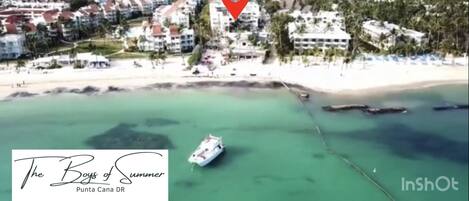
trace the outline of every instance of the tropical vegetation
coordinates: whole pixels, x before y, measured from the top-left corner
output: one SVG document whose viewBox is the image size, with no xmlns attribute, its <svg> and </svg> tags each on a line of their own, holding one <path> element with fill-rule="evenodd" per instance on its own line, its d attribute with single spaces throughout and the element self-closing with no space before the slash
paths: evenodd
<svg viewBox="0 0 469 201">
<path fill-rule="evenodd" d="M 197 45 L 194 49 L 191 55 L 188 59 L 188 63 L 190 67 L 191 66 L 195 65 L 201 60 L 202 56 L 202 49 L 200 45 Z"/>
<path fill-rule="evenodd" d="M 149 58 L 151 62 L 153 69 L 155 66 L 155 64 L 158 65 L 160 64 L 160 61 L 162 61 L 161 65 L 162 63 L 163 65 L 167 57 L 165 53 L 166 52 L 152 52 L 149 54 Z"/>
<path fill-rule="evenodd" d="M 290 50 L 292 50 L 293 46 L 289 38 L 288 34 L 288 30 L 287 26 L 289 22 L 293 21 L 292 17 L 285 13 L 280 13 L 282 14 L 277 14 L 273 16 L 272 15 L 271 21 L 270 30 L 274 40 L 274 44 L 273 47 L 281 60 L 282 60 L 286 57 L 285 56 L 289 54 Z"/>
<path fill-rule="evenodd" d="M 410 55 L 433 52 L 443 55 L 451 54 L 456 55 L 461 55 L 469 52 L 469 2 L 462 0 L 395 0 L 391 1 L 383 0 L 378 1 L 374 0 L 349 0 L 345 1 L 333 0 L 295 0 L 292 9 L 296 5 L 300 5 L 299 9 L 309 8 L 312 12 L 316 12 L 320 10 L 331 10 L 336 9 L 343 14 L 345 19 L 346 31 L 351 34 L 352 40 L 348 50 L 339 54 L 345 57 L 344 61 L 349 62 L 361 53 L 370 52 L 389 53 L 401 55 Z M 399 35 L 397 31 L 392 31 L 398 41 L 394 46 L 387 48 L 379 48 L 374 47 L 367 42 L 371 39 L 362 30 L 363 22 L 372 19 L 383 22 L 387 21 L 409 29 L 413 29 L 425 33 L 429 41 L 421 46 L 411 39 L 402 35 Z M 288 55 L 292 48 L 287 35 L 286 24 L 289 22 L 287 14 L 275 14 L 278 6 L 272 4 L 271 0 L 259 0 L 264 3 L 267 11 L 273 15 L 271 21 L 271 30 L 274 40 L 274 45 L 276 52 L 281 59 Z M 322 53 L 325 61 L 331 60 L 329 58 L 336 56 L 336 50 L 330 51 Z M 387 37 L 383 35 L 379 40 L 381 46 Z M 311 55 L 310 51 L 300 53 L 302 54 Z M 303 27 L 297 27 L 301 31 Z M 336 8 L 332 5 L 339 5 Z"/>
<path fill-rule="evenodd" d="M 194 28 L 197 35 L 196 39 L 198 43 L 202 45 L 203 46 L 211 39 L 212 35 L 210 24 L 210 19 L 209 6 L 208 1 L 204 1 L 203 6 L 201 9 L 200 13 L 197 13 L 193 22 L 192 23 Z"/>
<path fill-rule="evenodd" d="M 426 33 L 428 39 L 428 43 L 421 47 L 417 45 L 410 39 L 403 37 L 400 39 L 401 43 L 396 44 L 396 46 L 388 49 L 389 53 L 406 54 L 414 54 L 426 52 L 435 52 L 445 54 L 454 54 L 459 55 L 468 51 L 469 41 L 469 22 L 468 18 L 469 10 L 469 5 L 467 1 L 461 0 L 396 0 L 392 1 L 352 0 L 339 2 L 339 8 L 344 13 L 347 30 L 353 35 L 352 50 L 355 51 L 360 47 L 359 37 L 362 33 L 361 27 L 364 20 L 369 19 L 375 19 L 381 21 L 387 21 L 403 27 Z"/>
</svg>

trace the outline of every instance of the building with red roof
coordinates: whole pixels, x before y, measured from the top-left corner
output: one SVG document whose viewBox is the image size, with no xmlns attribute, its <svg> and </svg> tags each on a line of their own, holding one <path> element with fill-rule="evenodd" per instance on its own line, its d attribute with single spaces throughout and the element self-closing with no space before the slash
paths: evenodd
<svg viewBox="0 0 469 201">
<path fill-rule="evenodd" d="M 157 22 L 148 27 L 145 27 L 144 30 L 145 30 L 142 36 L 144 39 L 139 40 L 138 46 L 140 50 L 147 51 L 167 51 L 173 53 L 180 53 L 180 52 L 192 50 L 194 46 L 194 32 L 192 29 L 182 28 L 176 25 L 171 25 L 167 27 Z"/>
<path fill-rule="evenodd" d="M 117 21 L 117 6 L 118 5 L 114 4 L 114 0 L 107 0 L 104 5 L 103 11 L 104 15 L 104 18 L 108 20 L 109 22 L 114 23 Z"/>
</svg>

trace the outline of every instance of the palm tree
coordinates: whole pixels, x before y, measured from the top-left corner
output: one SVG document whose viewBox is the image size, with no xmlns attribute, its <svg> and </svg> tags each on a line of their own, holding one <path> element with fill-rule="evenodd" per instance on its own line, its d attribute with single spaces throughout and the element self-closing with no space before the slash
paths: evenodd
<svg viewBox="0 0 469 201">
<path fill-rule="evenodd" d="M 25 63 L 23 60 L 17 60 L 16 69 L 18 72 L 20 68 L 25 67 L 26 64 Z"/>
<path fill-rule="evenodd" d="M 106 43 L 106 34 L 107 30 L 105 26 L 106 25 L 100 24 L 98 27 L 98 31 L 97 29 L 99 37 L 104 39 L 104 46 Z"/>
<path fill-rule="evenodd" d="M 385 42 L 387 38 L 385 34 L 381 33 L 383 34 L 380 34 L 378 41 L 381 51 L 384 51 L 385 46 Z"/>
<path fill-rule="evenodd" d="M 144 48 L 146 41 L 147 43 L 147 38 L 145 36 L 141 35 L 138 37 L 138 38 L 136 43 L 135 43 L 137 47 L 139 46 L 141 47 L 139 47 L 140 49 L 141 50 L 145 50 L 145 48 Z"/>
<path fill-rule="evenodd" d="M 306 33 L 306 26 L 303 22 L 301 25 L 297 27 L 297 32 L 301 35 L 305 33 Z"/>
<path fill-rule="evenodd" d="M 332 23 L 328 22 L 324 31 L 325 32 L 330 31 L 334 28 L 333 27 Z"/>
<path fill-rule="evenodd" d="M 323 60 L 328 62 L 328 68 L 330 68 L 330 64 L 334 59 L 336 53 L 336 49 L 337 48 L 333 47 L 329 49 L 328 49 L 324 52 L 323 59 Z"/>
<path fill-rule="evenodd" d="M 274 39 L 274 48 L 276 49 L 277 53 L 282 61 L 286 55 L 287 55 L 291 48 L 291 43 L 288 36 L 288 32 L 286 28 L 287 24 L 292 21 L 294 19 L 286 14 L 282 13 L 283 14 L 274 15 L 272 18 L 271 23 L 270 30 Z"/>
<path fill-rule="evenodd" d="M 351 52 L 347 51 L 346 53 L 345 51 L 345 56 L 343 62 L 345 64 L 345 68 L 348 68 L 348 66 L 352 61 L 353 57 L 352 59 L 352 55 Z"/>
<path fill-rule="evenodd" d="M 74 47 L 70 49 L 69 54 L 70 59 L 73 59 L 73 63 L 74 63 L 77 61 L 75 60 L 77 55 L 77 51 L 75 47 Z"/>
<path fill-rule="evenodd" d="M 164 64 L 167 57 L 165 53 L 166 52 L 158 52 L 158 54 L 157 54 L 159 59 L 163 61 L 162 62 L 163 68 L 164 66 Z"/>
<path fill-rule="evenodd" d="M 93 44 L 94 43 L 90 40 L 88 44 L 88 48 L 87 46 L 88 50 L 88 51 L 93 52 L 96 50 L 96 46 L 97 45 Z"/>
<path fill-rule="evenodd" d="M 38 39 L 36 34 L 27 34 L 25 40 L 25 45 L 27 49 L 28 49 L 31 54 L 32 57 L 35 58 L 37 54 L 37 45 Z"/>
<path fill-rule="evenodd" d="M 119 24 L 124 30 L 125 32 L 129 30 L 130 26 L 126 18 L 122 17 L 121 18 Z"/>
<path fill-rule="evenodd" d="M 154 62 L 158 59 L 157 56 L 157 52 L 151 52 L 149 55 L 149 59 L 151 62 L 153 70 L 155 67 L 155 66 Z"/>
</svg>

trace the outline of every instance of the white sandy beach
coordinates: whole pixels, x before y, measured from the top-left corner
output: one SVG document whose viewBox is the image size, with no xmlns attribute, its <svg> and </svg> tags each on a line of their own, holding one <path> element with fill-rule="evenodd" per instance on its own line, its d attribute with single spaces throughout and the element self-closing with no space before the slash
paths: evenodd
<svg viewBox="0 0 469 201">
<path fill-rule="evenodd" d="M 425 65 L 398 63 L 387 61 L 383 61 L 379 63 L 365 63 L 357 61 L 347 67 L 340 62 L 336 64 L 323 64 L 306 67 L 298 61 L 287 64 L 276 63 L 263 66 L 259 60 L 247 60 L 235 62 L 218 68 L 212 72 L 205 71 L 201 68 L 201 74 L 195 76 L 182 65 L 182 59 L 178 57 L 167 58 L 165 65 L 160 65 L 153 67 L 148 59 L 137 60 L 143 67 L 135 68 L 133 64 L 134 60 L 116 60 L 111 62 L 111 68 L 105 69 L 74 69 L 70 67 L 54 70 L 31 70 L 23 69 L 18 73 L 13 68 L 0 71 L 0 97 L 2 98 L 19 91 L 26 91 L 32 93 L 39 93 L 59 87 L 76 88 L 82 88 L 86 86 L 92 86 L 103 88 L 114 86 L 132 89 L 142 87 L 149 84 L 168 82 L 181 83 L 203 81 L 283 81 L 298 84 L 317 91 L 332 93 L 358 93 L 387 88 L 401 89 L 412 87 L 423 87 L 437 84 L 460 83 L 468 83 L 468 64 L 455 66 L 449 65 Z M 15 84 L 25 82 L 24 86 L 19 87 Z"/>
</svg>

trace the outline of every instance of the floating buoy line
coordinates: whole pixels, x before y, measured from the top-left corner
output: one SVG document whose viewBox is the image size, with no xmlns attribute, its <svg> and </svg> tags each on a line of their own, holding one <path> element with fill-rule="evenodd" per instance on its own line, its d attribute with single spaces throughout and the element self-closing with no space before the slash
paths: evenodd
<svg viewBox="0 0 469 201">
<path fill-rule="evenodd" d="M 333 155 L 342 161 L 349 166 L 359 174 L 361 175 L 377 188 L 391 201 L 396 201 L 394 198 L 377 180 L 370 176 L 360 167 L 357 164 L 338 153 L 328 144 L 326 138 L 320 128 L 318 124 L 316 122 L 313 113 L 309 110 L 304 101 L 300 100 L 298 94 L 288 86 L 285 82 L 280 79 L 279 79 L 283 86 L 290 92 L 291 92 L 306 111 L 308 115 L 311 119 L 314 125 L 316 133 L 319 137 L 323 145 L 329 154 Z M 375 172 L 375 168 L 373 171 Z"/>
</svg>

